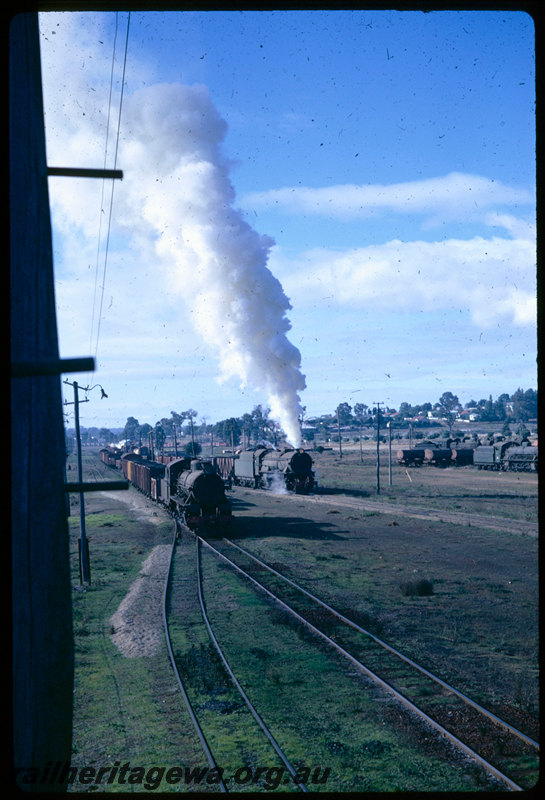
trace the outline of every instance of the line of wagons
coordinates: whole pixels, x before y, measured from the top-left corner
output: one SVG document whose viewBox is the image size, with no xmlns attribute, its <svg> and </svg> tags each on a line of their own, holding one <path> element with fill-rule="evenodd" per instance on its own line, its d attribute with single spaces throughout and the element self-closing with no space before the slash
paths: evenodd
<svg viewBox="0 0 545 800">
<path fill-rule="evenodd" d="M 310 493 L 316 485 L 311 456 L 302 449 L 296 450 L 289 448 L 279 450 L 263 447 L 256 447 L 231 456 L 214 456 L 206 460 L 185 457 L 177 458 L 159 456 L 157 460 L 150 460 L 146 447 L 137 452 L 122 454 L 118 451 L 105 448 L 100 451 L 100 459 L 110 467 L 120 469 L 127 480 L 146 495 L 169 510 L 175 516 L 181 518 L 192 531 L 226 528 L 232 519 L 232 508 L 224 490 L 234 484 L 267 489 L 279 489 L 300 493 Z"/>
<path fill-rule="evenodd" d="M 538 472 L 538 447 L 527 444 L 520 445 L 516 442 L 503 442 L 492 445 L 481 445 L 475 448 L 451 448 L 429 447 L 397 450 L 397 462 L 406 466 L 417 466 L 428 465 L 440 467 L 473 465 L 479 469 L 502 471 Z"/>
</svg>

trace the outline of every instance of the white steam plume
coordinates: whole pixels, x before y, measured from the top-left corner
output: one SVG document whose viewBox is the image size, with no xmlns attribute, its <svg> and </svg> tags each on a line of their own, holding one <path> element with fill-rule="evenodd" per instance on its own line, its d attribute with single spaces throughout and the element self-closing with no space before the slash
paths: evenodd
<svg viewBox="0 0 545 800">
<path fill-rule="evenodd" d="M 135 92 L 125 103 L 123 119 L 124 142 L 118 162 L 124 165 L 126 200 L 131 206 L 126 223 L 132 227 L 136 214 L 151 226 L 157 252 L 163 262 L 171 265 L 176 288 L 182 292 L 196 329 L 218 356 L 221 370 L 220 382 L 236 376 L 242 384 L 266 392 L 273 419 L 278 422 L 292 445 L 299 446 L 301 437 L 299 419 L 301 408 L 298 393 L 305 388 L 305 379 L 300 370 L 301 358 L 298 349 L 286 339 L 291 326 L 286 314 L 291 307 L 281 285 L 267 267 L 269 252 L 275 241 L 254 231 L 234 206 L 235 193 L 229 178 L 229 163 L 222 153 L 221 146 L 227 127 L 212 103 L 206 87 L 160 84 Z"/>
</svg>

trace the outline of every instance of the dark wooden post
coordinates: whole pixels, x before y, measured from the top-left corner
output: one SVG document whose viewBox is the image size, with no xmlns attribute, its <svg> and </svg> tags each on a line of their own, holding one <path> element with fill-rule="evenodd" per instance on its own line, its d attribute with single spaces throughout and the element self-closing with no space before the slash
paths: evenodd
<svg viewBox="0 0 545 800">
<path fill-rule="evenodd" d="M 60 375 L 53 374 L 12 376 L 11 385 L 12 509 L 12 575 L 13 747 L 14 767 L 45 769 L 48 763 L 69 763 L 71 754 L 73 674 L 73 653 L 70 576 L 64 478 L 65 449 Z M 38 364 L 59 361 L 54 292 L 54 285 L 37 13 L 21 13 L 11 19 L 9 50 L 9 84 L 11 360 L 16 363 Z M 59 784 L 45 786 L 38 783 L 19 784 L 27 790 L 60 790 Z"/>
</svg>

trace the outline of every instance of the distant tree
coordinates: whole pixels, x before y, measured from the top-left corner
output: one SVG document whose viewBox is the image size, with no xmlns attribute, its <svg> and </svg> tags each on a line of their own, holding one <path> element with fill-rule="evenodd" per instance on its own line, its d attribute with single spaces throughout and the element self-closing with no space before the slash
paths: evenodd
<svg viewBox="0 0 545 800">
<path fill-rule="evenodd" d="M 135 442 L 139 440 L 140 430 L 140 424 L 136 418 L 130 416 L 127 420 L 123 432 L 124 438 L 132 442 Z"/>
<path fill-rule="evenodd" d="M 239 421 L 241 430 L 246 439 L 248 445 L 252 444 L 251 443 L 252 437 L 255 433 L 256 428 L 252 414 L 246 413 L 242 415 Z"/>
<path fill-rule="evenodd" d="M 353 420 L 352 413 L 352 407 L 346 402 L 342 402 L 344 403 L 339 404 L 335 412 L 335 414 L 339 421 L 340 425 L 347 425 Z"/>
<path fill-rule="evenodd" d="M 184 452 L 186 456 L 190 457 L 195 458 L 201 453 L 202 449 L 201 445 L 197 442 L 187 442 L 184 448 Z"/>
<path fill-rule="evenodd" d="M 149 423 L 145 423 L 140 425 L 138 431 L 138 440 L 144 441 L 148 438 L 149 434 L 153 429 Z"/>
<path fill-rule="evenodd" d="M 490 395 L 488 400 L 484 401 L 483 406 L 480 406 L 480 414 L 481 420 L 489 422 L 493 422 L 497 420 L 496 413 L 496 409 L 494 403 L 492 399 L 492 395 Z"/>
<path fill-rule="evenodd" d="M 403 417 L 412 416 L 413 416 L 413 410 L 411 405 L 407 402 L 402 402 L 399 407 L 399 412 Z"/>
<path fill-rule="evenodd" d="M 193 441 L 194 429 L 194 420 L 198 416 L 198 412 L 191 408 L 187 410 L 180 413 L 180 418 L 181 416 L 182 421 L 189 420 L 189 429 L 191 433 L 192 439 Z"/>
<path fill-rule="evenodd" d="M 154 433 L 155 446 L 159 452 L 162 452 L 164 448 L 164 443 L 166 438 L 166 434 L 162 425 L 159 421 L 155 426 Z"/>
<path fill-rule="evenodd" d="M 98 432 L 98 436 L 97 437 L 100 443 L 105 445 L 110 443 L 114 441 L 115 437 L 113 433 L 108 429 L 106 428 L 100 428 Z"/>
<path fill-rule="evenodd" d="M 177 432 L 180 432 L 184 421 L 184 419 L 180 413 L 171 410 L 172 430 L 173 434 L 177 435 Z"/>
<path fill-rule="evenodd" d="M 160 425 L 162 428 L 166 436 L 172 436 L 174 423 L 172 418 L 168 418 L 164 417 L 156 423 L 156 427 Z"/>
<path fill-rule="evenodd" d="M 265 438 L 269 440 L 272 439 L 273 447 L 278 447 L 278 442 L 282 437 L 282 430 L 279 424 L 272 419 L 268 419 L 267 423 L 267 427 L 265 429 Z"/>
<path fill-rule="evenodd" d="M 510 397 L 513 404 L 513 414 L 515 421 L 526 421 L 532 418 L 537 418 L 537 393 L 534 389 L 529 389 L 525 391 L 520 388 Z"/>
<path fill-rule="evenodd" d="M 221 434 L 225 441 L 234 445 L 232 446 L 237 446 L 240 442 L 241 430 L 239 420 L 233 417 L 222 421 L 221 426 Z"/>
<path fill-rule="evenodd" d="M 353 412 L 355 417 L 360 427 L 365 423 L 368 412 L 368 406 L 363 403 L 357 403 L 354 405 Z"/>
<path fill-rule="evenodd" d="M 264 409 L 260 404 L 252 409 L 251 416 L 253 421 L 252 430 L 255 442 L 257 442 L 265 438 L 265 430 L 269 425 L 269 416 L 270 410 L 266 408 Z"/>
<path fill-rule="evenodd" d="M 442 393 L 437 404 L 437 408 L 441 416 L 445 418 L 449 429 L 449 435 L 451 434 L 453 425 L 457 414 L 461 407 L 458 397 L 449 391 Z"/>
</svg>

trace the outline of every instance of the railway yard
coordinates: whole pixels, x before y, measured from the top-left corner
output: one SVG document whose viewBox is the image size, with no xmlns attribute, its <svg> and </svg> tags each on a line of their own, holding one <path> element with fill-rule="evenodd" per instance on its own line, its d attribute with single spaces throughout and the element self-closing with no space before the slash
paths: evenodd
<svg viewBox="0 0 545 800">
<path fill-rule="evenodd" d="M 538 479 L 535 473 L 478 472 L 469 466 L 440 469 L 393 464 L 391 485 L 383 462 L 377 494 L 375 452 L 352 450 L 340 458 L 335 452 L 311 453 L 320 488 L 311 496 L 234 487 L 228 491 L 234 520 L 218 537 L 196 536 L 137 490 L 88 492 L 85 501 L 92 583 L 80 585 L 78 558 L 78 496 L 72 496 L 70 522 L 75 658 L 73 766 L 81 770 L 68 791 L 265 792 L 509 791 L 534 787 L 539 767 L 538 578 Z M 112 471 L 91 448 L 84 450 L 85 480 L 112 480 Z"/>
</svg>

